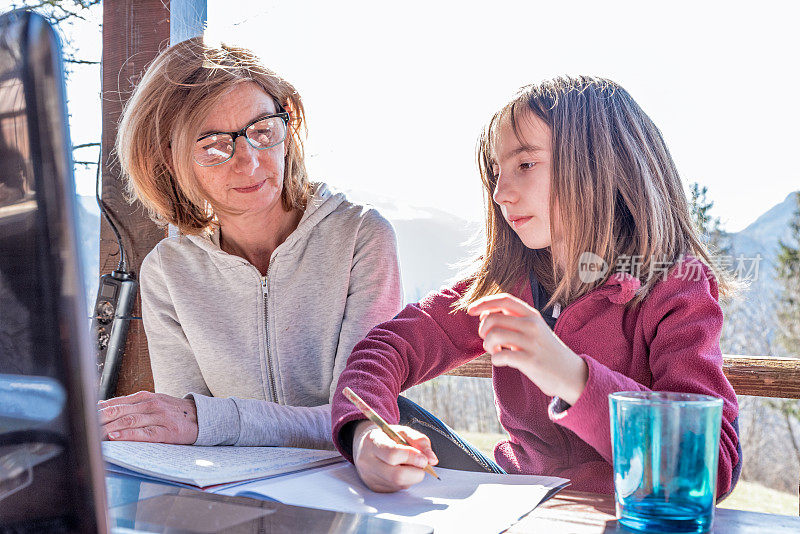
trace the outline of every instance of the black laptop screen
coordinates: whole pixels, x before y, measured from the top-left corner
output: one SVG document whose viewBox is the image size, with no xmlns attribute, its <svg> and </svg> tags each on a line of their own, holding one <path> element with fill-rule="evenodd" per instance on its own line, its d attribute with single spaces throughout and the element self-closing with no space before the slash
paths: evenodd
<svg viewBox="0 0 800 534">
<path fill-rule="evenodd" d="M 104 509 L 98 514 L 98 504 L 102 499 L 102 473 L 95 427 L 92 362 L 88 351 L 86 310 L 80 280 L 74 214 L 74 195 L 60 50 L 55 34 L 42 18 L 25 12 L 14 12 L 0 17 L 0 525 L 38 525 L 42 530 L 97 531 Z"/>
<path fill-rule="evenodd" d="M 16 60 L 22 51 L 13 45 L 12 35 L 7 37 L 0 50 L 0 374 L 30 374 L 41 371 L 35 364 L 31 322 L 35 318 L 37 305 L 42 299 L 41 291 L 36 287 L 37 273 L 36 257 L 37 239 L 35 228 L 37 205 L 35 186 L 31 167 L 26 102 L 22 80 L 21 64 Z"/>
</svg>

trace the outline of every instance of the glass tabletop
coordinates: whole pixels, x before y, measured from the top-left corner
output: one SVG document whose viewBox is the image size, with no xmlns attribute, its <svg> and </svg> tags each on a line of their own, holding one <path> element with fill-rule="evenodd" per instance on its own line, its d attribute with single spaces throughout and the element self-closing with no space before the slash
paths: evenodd
<svg viewBox="0 0 800 534">
<path fill-rule="evenodd" d="M 274 501 L 258 500 L 246 497 L 223 496 L 197 490 L 150 481 L 124 474 L 106 473 L 106 483 L 109 507 L 109 521 L 113 531 L 120 534 L 130 532 L 209 533 L 213 532 L 242 533 L 324 532 L 329 533 L 423 534 L 433 532 L 430 527 L 381 519 L 362 514 L 352 514 L 286 505 Z"/>
</svg>

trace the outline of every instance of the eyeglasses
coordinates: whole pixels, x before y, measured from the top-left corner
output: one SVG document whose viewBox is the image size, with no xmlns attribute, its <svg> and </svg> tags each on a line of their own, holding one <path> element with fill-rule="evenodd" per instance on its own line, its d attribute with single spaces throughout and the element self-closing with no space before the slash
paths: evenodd
<svg viewBox="0 0 800 534">
<path fill-rule="evenodd" d="M 256 119 L 237 132 L 217 132 L 204 135 L 197 140 L 194 147 L 193 159 L 200 166 L 207 167 L 219 165 L 233 158 L 236 139 L 240 136 L 244 136 L 249 144 L 255 149 L 264 150 L 276 146 L 285 140 L 290 116 L 287 112 L 280 112 L 262 117 Z"/>
</svg>

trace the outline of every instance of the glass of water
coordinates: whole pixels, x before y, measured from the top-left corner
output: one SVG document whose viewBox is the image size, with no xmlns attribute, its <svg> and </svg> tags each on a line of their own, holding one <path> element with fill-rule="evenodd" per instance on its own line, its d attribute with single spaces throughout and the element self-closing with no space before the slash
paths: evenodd
<svg viewBox="0 0 800 534">
<path fill-rule="evenodd" d="M 611 432 L 617 515 L 621 524 L 630 529 L 651 532 L 704 532 L 711 529 L 715 505 L 719 442 L 723 399 L 698 394 L 642 391 L 609 394 Z"/>
</svg>

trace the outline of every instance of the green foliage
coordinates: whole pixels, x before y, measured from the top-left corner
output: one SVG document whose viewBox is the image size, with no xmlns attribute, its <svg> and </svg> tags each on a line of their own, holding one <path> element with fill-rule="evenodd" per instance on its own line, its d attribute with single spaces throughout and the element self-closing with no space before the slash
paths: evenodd
<svg viewBox="0 0 800 534">
<path fill-rule="evenodd" d="M 83 13 L 92 7 L 101 3 L 101 0 L 24 0 L 21 2 L 14 2 L 11 7 L 14 9 L 19 8 L 24 8 L 33 9 L 48 19 L 51 24 L 56 25 L 62 22 L 76 18 L 84 20 Z"/>
<path fill-rule="evenodd" d="M 777 309 L 778 330 L 777 341 L 788 354 L 800 357 L 800 191 L 794 194 L 796 205 L 789 223 L 790 235 L 787 241 L 780 240 L 776 264 L 777 278 L 781 285 Z"/>
<path fill-rule="evenodd" d="M 693 222 L 703 244 L 707 248 L 712 262 L 712 266 L 718 275 L 727 274 L 731 279 L 735 276 L 731 271 L 734 259 L 734 254 L 731 236 L 723 228 L 720 219 L 711 214 L 714 202 L 708 199 L 708 190 L 706 186 L 700 186 L 696 181 L 690 184 L 690 212 Z M 726 316 L 733 299 L 723 297 L 720 302 Z"/>
<path fill-rule="evenodd" d="M 729 234 L 723 230 L 720 219 L 711 215 L 711 210 L 714 203 L 707 198 L 707 186 L 700 186 L 697 182 L 693 182 L 690 186 L 690 210 L 694 224 L 700 235 L 703 242 L 712 253 L 719 256 L 732 256 L 732 248 Z"/>
<path fill-rule="evenodd" d="M 53 27 L 61 39 L 65 74 L 68 83 L 73 69 L 84 68 L 83 66 L 89 66 L 95 69 L 99 68 L 100 61 L 88 58 L 85 50 L 81 53 L 77 51 L 72 38 L 76 30 L 75 23 L 81 24 L 85 23 L 92 12 L 102 9 L 101 0 L 22 0 L 9 3 L 11 9 L 26 9 L 34 11 L 45 18 Z M 98 164 L 96 158 L 75 157 L 74 165 L 85 167 Z M 90 147 L 100 147 L 100 142 L 91 142 L 73 146 L 73 150 Z M 99 76 L 97 90 L 99 91 Z"/>
<path fill-rule="evenodd" d="M 798 499 L 797 490 L 793 493 L 779 491 L 755 482 L 740 478 L 733 492 L 723 501 L 719 504 L 720 508 L 785 515 L 790 516 L 797 516 L 798 506 Z"/>
<path fill-rule="evenodd" d="M 776 272 L 780 287 L 776 311 L 778 327 L 777 342 L 788 354 L 800 357 L 800 191 L 794 194 L 796 204 L 795 209 L 789 223 L 790 233 L 788 241 L 780 241 L 776 264 Z M 784 399 L 785 400 L 771 400 L 768 404 L 780 412 L 786 422 L 798 460 L 800 462 L 800 444 L 794 434 L 791 424 L 791 420 L 800 421 L 800 401 Z"/>
<path fill-rule="evenodd" d="M 24 8 L 32 10 L 46 18 L 59 34 L 64 46 L 64 61 L 69 64 L 100 65 L 100 61 L 89 60 L 76 57 L 74 48 L 70 38 L 68 29 L 64 26 L 69 26 L 76 21 L 85 21 L 90 9 L 100 8 L 101 0 L 23 0 L 19 2 L 12 2 L 10 8 L 15 9 Z"/>
</svg>

